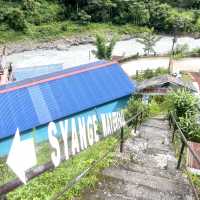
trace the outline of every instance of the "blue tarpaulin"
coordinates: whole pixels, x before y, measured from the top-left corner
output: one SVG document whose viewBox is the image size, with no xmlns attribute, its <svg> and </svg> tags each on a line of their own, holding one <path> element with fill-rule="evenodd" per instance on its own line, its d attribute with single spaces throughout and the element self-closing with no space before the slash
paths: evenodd
<svg viewBox="0 0 200 200">
<path fill-rule="evenodd" d="M 24 80 L 28 78 L 32 78 L 38 76 L 48 74 L 54 72 L 61 71 L 63 68 L 62 64 L 49 64 L 51 65 L 38 66 L 22 68 L 18 68 L 14 70 L 14 74 L 13 74 L 17 81 L 19 81 Z"/>
</svg>

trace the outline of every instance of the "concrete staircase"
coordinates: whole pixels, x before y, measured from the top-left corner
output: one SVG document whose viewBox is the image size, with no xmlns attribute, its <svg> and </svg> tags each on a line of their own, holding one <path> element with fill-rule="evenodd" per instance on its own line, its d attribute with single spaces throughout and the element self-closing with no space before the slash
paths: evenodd
<svg viewBox="0 0 200 200">
<path fill-rule="evenodd" d="M 168 123 L 164 118 L 153 118 L 144 123 L 143 123 L 139 130 L 138 129 L 139 134 L 127 140 L 124 147 L 124 154 L 117 154 L 120 161 L 115 167 L 105 169 L 102 173 L 102 178 L 95 191 L 85 191 L 83 199 L 86 200 L 180 200 L 190 200 L 194 199 L 193 192 L 188 181 L 181 172 L 176 170 L 177 161 L 169 138 L 170 138 Z"/>
</svg>

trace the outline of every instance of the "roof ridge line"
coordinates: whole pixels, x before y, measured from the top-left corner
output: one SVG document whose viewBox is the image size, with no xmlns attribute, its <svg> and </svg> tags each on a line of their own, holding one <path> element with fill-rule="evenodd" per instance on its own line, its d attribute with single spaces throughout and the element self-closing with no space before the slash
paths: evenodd
<svg viewBox="0 0 200 200">
<path fill-rule="evenodd" d="M 115 61 L 111 62 L 109 62 L 101 64 L 94 65 L 90 67 L 82 69 L 76 70 L 71 72 L 67 72 L 63 74 L 58 75 L 43 79 L 34 81 L 29 81 L 31 82 L 27 83 L 17 86 L 12 87 L 12 86 L 9 88 L 7 88 L 0 90 L 0 94 L 2 94 L 13 91 L 15 90 L 24 88 L 36 85 L 41 83 L 45 83 L 46 82 L 55 80 L 63 78 L 68 77 L 82 73 L 86 72 L 100 68 L 102 68 L 113 64 L 117 64 L 117 62 Z"/>
</svg>

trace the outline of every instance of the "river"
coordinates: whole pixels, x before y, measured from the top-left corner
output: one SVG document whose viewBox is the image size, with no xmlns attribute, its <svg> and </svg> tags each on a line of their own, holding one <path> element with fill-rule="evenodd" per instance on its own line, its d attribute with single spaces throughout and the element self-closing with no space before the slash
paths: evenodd
<svg viewBox="0 0 200 200">
<path fill-rule="evenodd" d="M 12 54 L 7 57 L 8 61 L 13 63 L 16 68 L 36 66 L 46 65 L 51 64 L 63 63 L 66 68 L 95 61 L 97 60 L 94 55 L 90 53 L 96 47 L 92 44 L 86 44 L 84 45 L 72 46 L 67 49 L 69 50 L 43 49 L 39 49 Z M 134 39 L 131 39 L 123 41 L 118 41 L 113 52 L 113 55 L 122 55 L 129 56 L 137 53 L 137 51 L 140 55 L 144 54 L 143 46 Z M 148 60 L 140 59 L 136 61 L 132 61 L 123 65 L 125 70 L 130 75 L 135 73 L 135 71 L 130 73 L 131 69 L 128 68 L 135 66 L 141 68 L 141 66 L 152 68 L 167 66 L 168 61 L 167 58 L 160 59 L 156 58 L 152 58 Z M 161 54 L 169 52 L 171 48 L 172 44 L 172 37 L 163 36 L 161 40 L 155 44 L 155 48 L 156 52 Z M 179 37 L 177 43 L 178 44 L 188 44 L 189 48 L 191 49 L 199 47 L 200 49 L 200 39 L 194 39 L 190 37 Z M 195 60 L 191 59 L 195 65 L 200 65 L 200 59 Z"/>
</svg>

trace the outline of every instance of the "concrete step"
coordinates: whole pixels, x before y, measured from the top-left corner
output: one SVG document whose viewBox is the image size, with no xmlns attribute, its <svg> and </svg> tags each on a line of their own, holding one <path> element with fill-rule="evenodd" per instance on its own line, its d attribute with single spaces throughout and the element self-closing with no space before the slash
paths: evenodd
<svg viewBox="0 0 200 200">
<path fill-rule="evenodd" d="M 83 198 L 80 200 L 193 200 L 194 198 L 192 189 L 187 179 L 183 176 L 181 172 L 176 170 L 177 161 L 170 141 L 170 134 L 168 122 L 162 118 L 153 118 L 148 120 L 140 127 L 137 135 L 133 138 L 126 140 L 124 144 L 124 153 L 117 153 L 118 165 L 114 167 L 103 170 L 101 180 L 95 190 L 96 191 L 86 191 Z"/>
<path fill-rule="evenodd" d="M 142 173 L 135 172 L 121 169 L 119 168 L 108 168 L 103 171 L 103 175 L 107 177 L 109 177 L 126 182 L 130 183 L 132 185 L 141 186 L 145 187 L 150 188 L 153 190 L 154 190 L 166 193 L 172 193 L 180 195 L 185 195 L 192 194 L 192 192 L 190 186 L 184 182 L 172 180 L 170 180 L 167 178 L 150 175 Z"/>
<path fill-rule="evenodd" d="M 84 197 L 85 200 L 189 200 L 189 197 L 187 197 L 181 194 L 171 193 L 158 191 L 146 186 L 132 184 L 128 182 L 114 179 L 110 178 L 106 178 L 100 185 L 98 189 L 94 192 L 86 194 Z"/>
<path fill-rule="evenodd" d="M 124 163 L 118 166 L 122 169 L 129 171 L 136 172 L 144 174 L 149 175 L 160 177 L 161 177 L 176 181 L 180 181 L 180 179 L 184 180 L 181 172 L 175 169 L 170 171 L 169 170 L 159 169 L 155 167 L 149 167 L 143 166 L 136 164 L 128 162 L 129 163 Z"/>
</svg>

